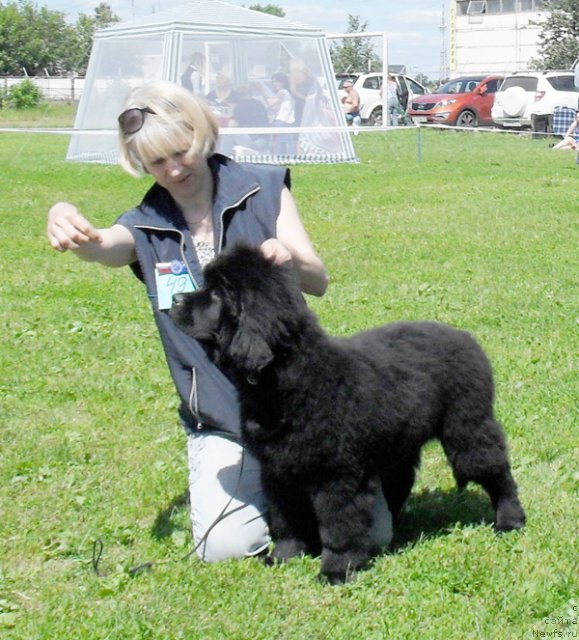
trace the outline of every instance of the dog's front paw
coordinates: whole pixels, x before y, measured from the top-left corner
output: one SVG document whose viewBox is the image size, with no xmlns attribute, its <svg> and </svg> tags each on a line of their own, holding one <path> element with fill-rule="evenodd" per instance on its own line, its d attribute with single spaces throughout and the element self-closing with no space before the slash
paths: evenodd
<svg viewBox="0 0 579 640">
<path fill-rule="evenodd" d="M 270 566 L 275 564 L 287 562 L 291 558 L 304 555 L 307 551 L 304 544 L 297 539 L 284 539 L 277 542 L 271 554 L 267 556 L 266 563 Z"/>
<path fill-rule="evenodd" d="M 526 516 L 523 508 L 516 496 L 508 501 L 503 501 L 499 506 L 496 513 L 496 519 L 494 524 L 494 528 L 497 533 L 502 533 L 520 529 L 526 524 Z"/>
<path fill-rule="evenodd" d="M 360 550 L 356 552 L 342 553 L 338 553 L 326 548 L 322 554 L 319 578 L 320 582 L 332 585 L 339 585 L 353 580 L 357 572 L 367 568 L 370 557 L 367 553 Z"/>
<path fill-rule="evenodd" d="M 270 554 L 269 554 L 265 556 L 264 555 L 263 562 L 267 567 L 271 567 L 275 566 L 280 563 Z"/>
<path fill-rule="evenodd" d="M 526 523 L 526 518 L 523 512 L 519 512 L 511 515 L 510 517 L 503 517 L 498 519 L 494 524 L 494 529 L 496 533 L 506 533 L 512 531 L 518 530 L 524 527 Z"/>
<path fill-rule="evenodd" d="M 334 571 L 326 573 L 320 572 L 318 576 L 318 579 L 321 584 L 328 584 L 332 586 L 342 585 L 352 580 L 354 576 L 354 572 L 352 571 L 340 572 L 342 571 Z"/>
</svg>

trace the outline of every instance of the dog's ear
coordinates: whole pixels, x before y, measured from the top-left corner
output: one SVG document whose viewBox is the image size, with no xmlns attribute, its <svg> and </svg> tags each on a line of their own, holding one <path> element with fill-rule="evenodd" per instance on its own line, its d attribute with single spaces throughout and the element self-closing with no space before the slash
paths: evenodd
<svg viewBox="0 0 579 640">
<path fill-rule="evenodd" d="M 242 310 L 237 325 L 237 329 L 234 334 L 228 349 L 228 355 L 236 365 L 241 370 L 248 376 L 255 376 L 273 360 L 273 353 L 268 344 L 259 318 L 253 318 Z"/>
</svg>

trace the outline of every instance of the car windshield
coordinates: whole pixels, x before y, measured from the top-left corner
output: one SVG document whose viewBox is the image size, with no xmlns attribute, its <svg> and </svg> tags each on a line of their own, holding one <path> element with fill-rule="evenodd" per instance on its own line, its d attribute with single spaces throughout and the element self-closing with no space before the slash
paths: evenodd
<svg viewBox="0 0 579 640">
<path fill-rule="evenodd" d="M 474 90 L 483 78 L 481 77 L 470 77 L 468 78 L 458 78 L 450 81 L 439 87 L 434 93 L 441 94 L 453 94 L 468 93 Z"/>
</svg>

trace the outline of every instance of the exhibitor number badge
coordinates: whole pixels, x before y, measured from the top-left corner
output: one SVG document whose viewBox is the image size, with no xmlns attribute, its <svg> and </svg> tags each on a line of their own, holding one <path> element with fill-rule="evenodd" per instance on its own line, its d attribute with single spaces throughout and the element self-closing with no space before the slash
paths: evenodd
<svg viewBox="0 0 579 640">
<path fill-rule="evenodd" d="M 177 260 L 169 262 L 157 263 L 155 267 L 155 278 L 157 290 L 158 308 L 161 310 L 169 309 L 172 305 L 173 294 L 191 292 L 196 288 L 184 262 Z"/>
</svg>

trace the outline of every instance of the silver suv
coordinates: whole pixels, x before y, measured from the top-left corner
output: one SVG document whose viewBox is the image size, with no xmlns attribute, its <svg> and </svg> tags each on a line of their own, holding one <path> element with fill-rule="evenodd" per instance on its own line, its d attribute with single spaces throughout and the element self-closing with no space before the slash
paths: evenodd
<svg viewBox="0 0 579 640">
<path fill-rule="evenodd" d="M 557 107 L 568 107 L 578 109 L 579 90 L 574 83 L 574 71 L 531 71 L 529 72 L 518 72 L 506 77 L 495 95 L 494 102 L 491 112 L 492 121 L 499 126 L 507 128 L 531 128 L 537 132 L 552 133 L 553 110 Z"/>
<path fill-rule="evenodd" d="M 375 126 L 382 126 L 382 98 L 380 91 L 382 84 L 382 73 L 375 72 L 362 74 L 352 73 L 337 73 L 336 78 L 339 96 L 345 95 L 342 89 L 344 80 L 350 80 L 360 97 L 361 106 L 360 111 L 362 122 Z M 427 89 L 412 77 L 401 74 L 391 73 L 397 84 L 399 100 L 404 111 L 415 96 L 425 94 Z"/>
</svg>

